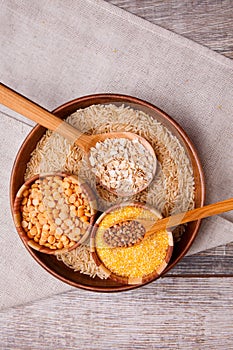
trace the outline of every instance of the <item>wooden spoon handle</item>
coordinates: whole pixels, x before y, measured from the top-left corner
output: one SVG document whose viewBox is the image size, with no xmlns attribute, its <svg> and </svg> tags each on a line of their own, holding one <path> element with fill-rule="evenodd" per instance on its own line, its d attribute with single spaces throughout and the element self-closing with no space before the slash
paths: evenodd
<svg viewBox="0 0 233 350">
<path fill-rule="evenodd" d="M 231 198 L 226 200 L 212 204 L 204 206 L 205 207 L 198 208 L 182 213 L 177 214 L 157 221 L 151 228 L 151 229 L 146 232 L 145 237 L 149 236 L 157 231 L 161 230 L 189 222 L 215 215 L 232 210 L 233 210 L 233 198 Z"/>
<path fill-rule="evenodd" d="M 1 83 L 0 86 L 0 103 L 20 114 L 28 118 L 33 121 L 34 121 L 47 128 L 58 133 L 74 142 L 80 137 L 81 137 L 82 133 L 75 128 L 54 115 L 38 105 L 19 94 Z"/>
</svg>

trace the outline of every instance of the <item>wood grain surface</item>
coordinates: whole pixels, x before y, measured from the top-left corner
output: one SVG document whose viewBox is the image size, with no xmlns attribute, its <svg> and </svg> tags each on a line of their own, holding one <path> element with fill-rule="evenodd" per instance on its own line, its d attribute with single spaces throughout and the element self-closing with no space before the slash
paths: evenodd
<svg viewBox="0 0 233 350">
<path fill-rule="evenodd" d="M 96 294 L 80 290 L 76 290 L 26 305 L 6 310 L 0 313 L 0 349 L 4 350 L 11 349 L 23 350 L 30 349 L 91 349 L 206 349 L 210 350 L 219 349 L 227 350 L 233 349 L 233 243 L 225 246 L 215 248 L 183 259 L 181 263 L 165 277 L 140 289 L 129 292 L 110 294 Z M 233 5 L 232 0 L 158 0 L 107 0 L 109 2 L 165 28 L 175 32 L 206 46 L 228 57 L 233 58 Z M 16 116 L 16 119 L 21 120 L 22 125 L 26 124 L 23 118 Z"/>
<path fill-rule="evenodd" d="M 66 349 L 84 350 L 109 349 L 123 350 L 154 349 L 182 349 L 231 350 L 233 337 L 232 318 L 233 299 L 229 293 L 232 288 L 232 280 L 228 278 L 222 278 L 220 283 L 219 279 L 213 277 L 205 279 L 193 278 L 162 278 L 159 283 L 153 283 L 135 291 L 111 294 L 96 294 L 79 290 L 63 294 L 25 306 L 7 310 L 0 314 L 1 324 L 1 336 L 0 343 L 3 350 L 12 349 L 22 350 L 43 349 L 55 350 Z"/>
<path fill-rule="evenodd" d="M 233 58 L 233 4 L 232 0 L 158 0 L 107 0 L 111 3 L 164 28 L 172 31 L 199 43 L 219 53 L 223 54 L 227 57 Z"/>
</svg>

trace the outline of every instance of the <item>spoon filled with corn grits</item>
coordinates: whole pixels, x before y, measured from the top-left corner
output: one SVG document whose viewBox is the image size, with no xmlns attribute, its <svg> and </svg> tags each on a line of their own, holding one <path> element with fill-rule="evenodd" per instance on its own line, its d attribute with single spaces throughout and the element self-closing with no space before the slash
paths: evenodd
<svg viewBox="0 0 233 350">
<path fill-rule="evenodd" d="M 31 101 L 4 85 L 0 83 L 0 103 L 20 114 L 61 135 L 73 142 L 85 152 L 88 157 L 92 172 L 94 173 L 98 182 L 105 188 L 118 196 L 125 197 L 134 195 L 148 187 L 152 181 L 155 175 L 157 162 L 155 153 L 152 147 L 148 141 L 139 135 L 129 132 L 115 132 L 92 135 L 86 135 L 77 129 Z"/>
</svg>

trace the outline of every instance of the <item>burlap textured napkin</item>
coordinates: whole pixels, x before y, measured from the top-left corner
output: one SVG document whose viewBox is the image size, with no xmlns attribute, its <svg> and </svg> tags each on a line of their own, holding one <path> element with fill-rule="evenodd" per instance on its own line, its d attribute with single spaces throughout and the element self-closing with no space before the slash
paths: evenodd
<svg viewBox="0 0 233 350">
<path fill-rule="evenodd" d="M 18 0 L 5 0 L 1 3 L 0 22 L 1 48 L 0 72 L 2 82 L 10 86 L 50 110 L 67 101 L 82 95 L 100 92 L 115 92 L 133 95 L 151 102 L 164 110 L 182 125 L 193 141 L 203 162 L 207 186 L 207 203 L 218 201 L 232 196 L 232 168 L 233 62 L 197 44 L 134 16 L 101 0 L 34 1 L 30 3 Z M 27 253 L 17 235 L 10 215 L 8 194 L 10 171 L 19 146 L 31 128 L 32 123 L 1 106 L 1 172 L 2 178 L 0 184 L 1 206 L 1 226 L 0 245 L 1 249 L 0 272 L 0 308 L 7 307 L 30 301 L 57 293 L 67 291 L 70 287 L 50 276 Z M 232 212 L 224 215 L 205 220 L 198 237 L 189 254 L 232 241 L 233 233 Z"/>
</svg>

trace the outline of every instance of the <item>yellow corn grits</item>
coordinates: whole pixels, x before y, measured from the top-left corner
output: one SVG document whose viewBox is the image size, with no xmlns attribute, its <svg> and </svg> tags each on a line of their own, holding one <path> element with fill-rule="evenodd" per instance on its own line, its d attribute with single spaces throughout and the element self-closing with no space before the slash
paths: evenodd
<svg viewBox="0 0 233 350">
<path fill-rule="evenodd" d="M 106 215 L 99 225 L 96 236 L 96 249 L 99 257 L 107 269 L 119 276 L 126 277 L 139 278 L 147 275 L 155 271 L 163 262 L 166 256 L 169 243 L 167 231 L 163 230 L 157 232 L 153 235 L 143 240 L 139 243 L 131 247 L 115 248 L 108 248 L 103 239 L 103 233 L 108 227 L 112 226 L 120 220 L 124 221 L 127 220 L 136 220 L 134 219 L 143 220 L 151 220 L 155 222 L 158 218 L 155 214 L 143 208 L 127 206 Z"/>
</svg>

